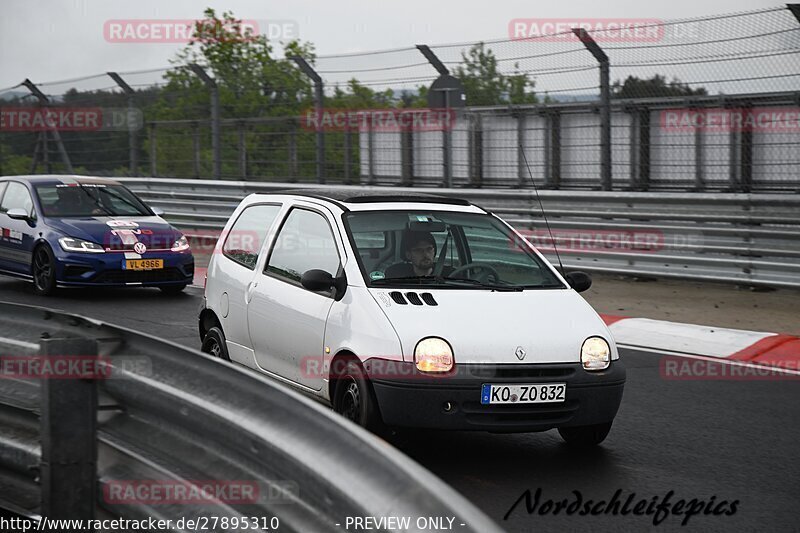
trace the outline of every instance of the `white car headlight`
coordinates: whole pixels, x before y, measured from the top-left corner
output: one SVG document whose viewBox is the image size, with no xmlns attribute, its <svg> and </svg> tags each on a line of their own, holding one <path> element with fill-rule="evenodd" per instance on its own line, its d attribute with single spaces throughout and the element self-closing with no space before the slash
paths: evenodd
<svg viewBox="0 0 800 533">
<path fill-rule="evenodd" d="M 589 337 L 584 342 L 581 349 L 581 360 L 583 368 L 588 371 L 597 371 L 605 369 L 609 367 L 611 354 L 610 347 L 607 341 L 600 337 Z"/>
<path fill-rule="evenodd" d="M 182 235 L 179 239 L 174 242 L 170 251 L 177 252 L 188 250 L 190 246 L 186 237 Z"/>
<path fill-rule="evenodd" d="M 454 358 L 452 350 L 449 344 L 443 339 L 436 337 L 428 337 L 419 341 L 416 346 L 414 353 L 414 358 L 417 369 L 424 372 L 448 372 L 453 368 L 454 362 Z"/>
<path fill-rule="evenodd" d="M 61 237 L 58 241 L 62 249 L 69 252 L 90 253 L 104 253 L 105 251 L 101 245 L 92 242 L 70 237 Z"/>
</svg>

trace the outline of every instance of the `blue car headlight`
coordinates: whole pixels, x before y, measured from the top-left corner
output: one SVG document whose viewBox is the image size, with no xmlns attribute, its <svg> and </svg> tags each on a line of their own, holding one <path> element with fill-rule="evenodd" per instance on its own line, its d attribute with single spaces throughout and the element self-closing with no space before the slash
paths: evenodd
<svg viewBox="0 0 800 533">
<path fill-rule="evenodd" d="M 172 244 L 171 251 L 175 252 L 179 252 L 187 250 L 190 248 L 187 238 L 184 236 L 182 236 Z"/>
<path fill-rule="evenodd" d="M 105 251 L 103 247 L 96 243 L 75 238 L 69 237 L 61 237 L 58 241 L 62 249 L 67 252 L 90 253 L 104 253 Z"/>
</svg>

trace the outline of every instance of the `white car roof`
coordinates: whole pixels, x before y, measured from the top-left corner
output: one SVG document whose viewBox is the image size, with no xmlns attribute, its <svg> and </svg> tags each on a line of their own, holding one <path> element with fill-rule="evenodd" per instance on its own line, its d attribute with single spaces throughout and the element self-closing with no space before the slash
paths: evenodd
<svg viewBox="0 0 800 533">
<path fill-rule="evenodd" d="M 423 193 L 408 193 L 396 194 L 376 193 L 372 191 L 357 192 L 320 189 L 302 189 L 296 190 L 251 194 L 248 198 L 251 202 L 261 199 L 267 200 L 271 199 L 283 201 L 291 199 L 323 202 L 335 205 L 346 211 L 407 210 L 433 210 L 485 214 L 485 210 L 465 200 Z"/>
</svg>

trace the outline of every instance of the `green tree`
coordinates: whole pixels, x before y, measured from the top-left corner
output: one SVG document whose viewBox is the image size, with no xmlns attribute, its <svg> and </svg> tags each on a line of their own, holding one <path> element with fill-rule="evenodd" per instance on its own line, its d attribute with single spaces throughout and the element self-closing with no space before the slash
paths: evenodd
<svg viewBox="0 0 800 533">
<path fill-rule="evenodd" d="M 313 64 L 315 56 L 312 44 L 292 41 L 284 46 L 283 57 L 279 57 L 265 35 L 253 35 L 250 28 L 243 30 L 241 21 L 227 11 L 219 18 L 213 8 L 207 8 L 204 13 L 205 19 L 196 22 L 191 41 L 171 62 L 175 67 L 165 74 L 167 82 L 157 112 L 160 118 L 181 118 L 208 117 L 208 89 L 186 65 L 196 63 L 202 65 L 218 85 L 222 110 L 225 117 L 281 116 L 295 114 L 312 102 L 312 83 L 289 58 L 293 56 L 301 56 Z"/>
<path fill-rule="evenodd" d="M 312 64 L 316 58 L 312 44 L 292 41 L 283 46 L 282 56 L 263 35 L 255 35 L 228 11 L 219 16 L 213 8 L 204 10 L 204 19 L 196 22 L 190 43 L 170 62 L 174 65 L 165 75 L 166 82 L 158 100 L 148 111 L 148 119 L 160 120 L 193 119 L 207 121 L 210 115 L 209 90 L 187 66 L 190 62 L 200 64 L 215 81 L 219 90 L 220 114 L 223 119 L 261 117 L 296 117 L 313 104 L 313 85 L 310 79 L 298 69 L 291 56 L 301 56 Z M 277 120 L 247 125 L 246 146 L 247 154 L 267 154 L 260 156 L 248 156 L 250 172 L 271 176 L 287 176 L 292 171 L 284 154 L 289 152 L 287 131 L 294 127 L 292 120 Z M 159 142 L 157 156 L 164 173 L 174 175 L 191 175 L 193 171 L 193 139 L 183 125 L 169 137 L 169 142 Z M 238 127 L 224 126 L 222 130 L 223 175 L 238 174 Z M 212 156 L 207 127 L 201 130 L 201 164 L 205 173 L 210 169 Z M 306 153 L 313 153 L 312 140 L 306 134 L 291 138 L 297 142 L 296 150 L 304 160 Z"/>
<path fill-rule="evenodd" d="M 326 107 L 340 109 L 365 109 L 386 108 L 395 107 L 397 100 L 392 89 L 387 89 L 383 91 L 376 91 L 360 83 L 354 78 L 347 83 L 344 89 L 337 85 L 334 87 L 333 94 L 326 98 Z"/>
<path fill-rule="evenodd" d="M 619 98 L 672 97 L 670 96 L 681 97 L 699 95 L 708 95 L 706 89 L 702 87 L 695 89 L 675 78 L 672 81 L 668 82 L 665 76 L 657 74 L 650 78 L 644 79 L 633 76 L 629 76 L 621 83 L 618 79 L 612 86 L 612 97 Z"/>
<path fill-rule="evenodd" d="M 483 41 L 471 46 L 467 53 L 462 53 L 462 65 L 456 68 L 454 76 L 461 80 L 464 86 L 467 105 L 493 105 L 534 103 L 538 101 L 534 92 L 527 90 L 534 87 L 535 82 L 529 79 L 527 74 L 520 72 L 518 63 L 514 64 L 515 74 L 506 76 L 498 69 L 498 61 L 493 51 L 485 47 Z"/>
</svg>

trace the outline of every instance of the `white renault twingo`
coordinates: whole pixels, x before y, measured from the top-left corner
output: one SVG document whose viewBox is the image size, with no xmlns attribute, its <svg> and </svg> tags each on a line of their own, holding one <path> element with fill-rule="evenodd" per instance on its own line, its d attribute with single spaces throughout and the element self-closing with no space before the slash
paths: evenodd
<svg viewBox="0 0 800 533">
<path fill-rule="evenodd" d="M 283 193 L 253 194 L 243 200 L 224 227 L 208 268 L 204 304 L 198 321 L 204 352 L 253 368 L 332 405 L 333 409 L 366 428 L 409 427 L 500 432 L 534 432 L 556 428 L 567 442 L 586 446 L 601 442 L 609 432 L 622 397 L 626 374 L 607 326 L 578 293 L 592 283 L 586 274 L 574 272 L 563 277 L 540 253 L 499 217 L 466 201 L 429 195 L 378 195 L 374 193 L 307 189 Z"/>
</svg>

